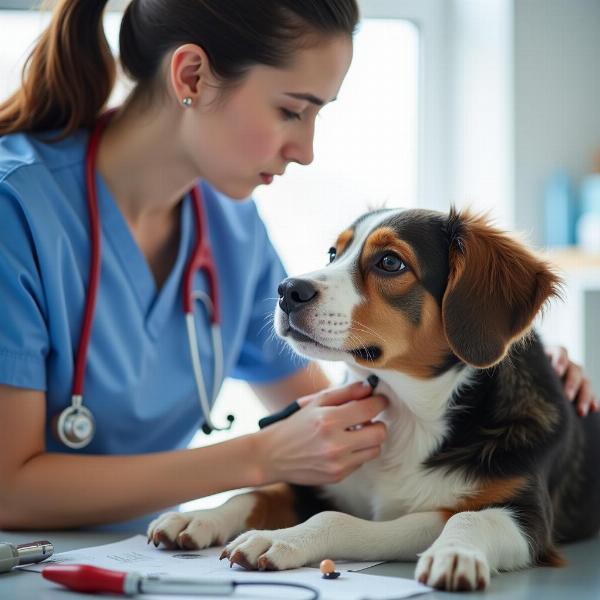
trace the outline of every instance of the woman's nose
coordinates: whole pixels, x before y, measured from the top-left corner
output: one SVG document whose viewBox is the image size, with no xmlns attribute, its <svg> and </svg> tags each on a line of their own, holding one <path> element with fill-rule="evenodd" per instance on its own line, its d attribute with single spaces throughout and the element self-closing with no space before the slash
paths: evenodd
<svg viewBox="0 0 600 600">
<path fill-rule="evenodd" d="M 292 139 L 288 140 L 284 146 L 282 153 L 287 162 L 295 162 L 304 165 L 308 165 L 312 163 L 314 158 L 314 125 L 310 126 L 307 126 L 294 134 Z"/>
</svg>

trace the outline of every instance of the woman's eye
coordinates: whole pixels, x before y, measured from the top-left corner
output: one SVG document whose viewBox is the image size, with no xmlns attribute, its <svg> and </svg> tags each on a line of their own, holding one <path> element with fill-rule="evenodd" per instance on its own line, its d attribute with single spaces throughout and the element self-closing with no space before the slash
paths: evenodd
<svg viewBox="0 0 600 600">
<path fill-rule="evenodd" d="M 285 120 L 301 120 L 301 116 L 299 113 L 291 111 L 287 109 L 283 108 L 280 108 L 281 112 Z"/>
<path fill-rule="evenodd" d="M 329 258 L 329 263 L 332 263 L 335 259 L 337 255 L 336 249 L 335 247 L 331 247 L 328 252 Z"/>
<path fill-rule="evenodd" d="M 377 264 L 377 267 L 387 272 L 393 273 L 394 272 L 399 272 L 405 270 L 406 266 L 400 258 L 396 254 L 392 253 L 388 253 L 381 258 Z"/>
</svg>

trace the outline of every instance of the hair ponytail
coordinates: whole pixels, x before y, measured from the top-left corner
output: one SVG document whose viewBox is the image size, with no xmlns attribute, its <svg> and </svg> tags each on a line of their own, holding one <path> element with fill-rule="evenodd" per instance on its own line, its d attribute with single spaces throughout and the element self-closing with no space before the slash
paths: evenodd
<svg viewBox="0 0 600 600">
<path fill-rule="evenodd" d="M 21 131 L 32 132 L 61 129 L 60 137 L 65 137 L 80 127 L 90 127 L 108 100 L 115 80 L 116 65 L 104 33 L 102 17 L 108 0 L 61 0 L 55 10 L 49 25 L 40 38 L 28 58 L 23 69 L 22 85 L 9 99 L 0 104 L 0 135 Z"/>
</svg>

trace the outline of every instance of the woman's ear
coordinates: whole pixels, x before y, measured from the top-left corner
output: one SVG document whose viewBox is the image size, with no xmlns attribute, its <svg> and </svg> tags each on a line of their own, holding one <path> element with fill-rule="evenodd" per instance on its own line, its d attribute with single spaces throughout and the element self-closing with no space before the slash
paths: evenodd
<svg viewBox="0 0 600 600">
<path fill-rule="evenodd" d="M 493 227 L 482 217 L 451 209 L 447 224 L 449 247 L 449 274 L 447 287 L 442 302 L 442 316 L 446 337 L 453 352 L 466 363 L 482 368 L 494 365 L 505 356 L 511 344 L 522 336 L 529 329 L 534 318 L 545 302 L 553 296 L 560 296 L 561 281 L 546 263 L 538 258 L 521 243 Z"/>
<path fill-rule="evenodd" d="M 190 98 L 193 104 L 197 104 L 201 94 L 203 93 L 213 79 L 207 54 L 202 47 L 190 43 L 178 47 L 173 53 L 170 60 L 170 81 L 175 94 L 179 102 L 186 98 Z"/>
</svg>

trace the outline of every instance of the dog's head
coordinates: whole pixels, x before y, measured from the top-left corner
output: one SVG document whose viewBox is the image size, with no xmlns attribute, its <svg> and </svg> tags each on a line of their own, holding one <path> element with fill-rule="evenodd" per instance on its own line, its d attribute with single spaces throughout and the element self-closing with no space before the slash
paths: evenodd
<svg viewBox="0 0 600 600">
<path fill-rule="evenodd" d="M 433 377 L 459 362 L 482 368 L 494 365 L 504 357 L 511 345 L 527 332 L 536 314 L 550 297 L 557 294 L 560 281 L 547 265 L 514 239 L 491 226 L 483 217 L 453 210 L 448 214 L 416 209 L 400 210 L 391 209 L 367 213 L 339 235 L 334 247 L 330 248 L 330 264 L 324 268 L 299 277 L 285 279 L 279 286 L 280 297 L 275 317 L 275 330 L 301 355 L 328 360 L 340 360 L 371 369 L 391 369 L 421 378 Z"/>
</svg>

